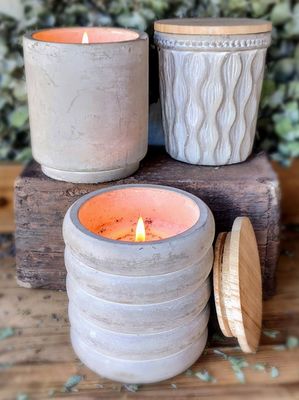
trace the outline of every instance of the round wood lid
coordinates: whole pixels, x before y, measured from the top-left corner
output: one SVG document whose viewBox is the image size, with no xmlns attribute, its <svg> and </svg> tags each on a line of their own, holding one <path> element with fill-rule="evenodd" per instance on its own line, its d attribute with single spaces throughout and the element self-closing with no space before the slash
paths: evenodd
<svg viewBox="0 0 299 400">
<path fill-rule="evenodd" d="M 213 271 L 213 275 L 214 293 L 217 315 L 220 327 L 224 335 L 230 337 L 236 337 L 242 350 L 247 353 L 256 352 L 260 340 L 262 319 L 262 294 L 261 269 L 257 244 L 255 234 L 249 218 L 245 217 L 239 217 L 234 222 L 231 233 L 219 233 L 215 247 L 215 255 Z"/>
<path fill-rule="evenodd" d="M 215 35 L 237 35 L 270 32 L 272 29 L 272 24 L 271 22 L 259 19 L 225 18 L 183 18 L 179 19 L 168 19 L 155 21 L 154 25 L 154 29 L 159 32 L 165 33 L 180 34 Z"/>
</svg>

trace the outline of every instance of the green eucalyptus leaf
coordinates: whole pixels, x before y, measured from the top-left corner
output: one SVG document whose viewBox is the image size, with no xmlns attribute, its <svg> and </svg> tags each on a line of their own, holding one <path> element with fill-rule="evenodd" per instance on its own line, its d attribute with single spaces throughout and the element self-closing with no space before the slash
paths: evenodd
<svg viewBox="0 0 299 400">
<path fill-rule="evenodd" d="M 13 79 L 11 75 L 3 72 L 1 76 L 0 74 L 0 87 L 3 89 L 11 88 L 9 87 L 12 85 Z"/>
<path fill-rule="evenodd" d="M 272 109 L 276 108 L 282 104 L 284 100 L 286 91 L 286 86 L 282 84 L 281 84 L 275 92 L 269 97 L 263 100 L 265 104 L 265 105 L 269 105 Z"/>
<path fill-rule="evenodd" d="M 297 3 L 292 11 L 292 19 L 286 24 L 284 29 L 285 35 L 288 38 L 294 38 L 299 37 L 299 4 L 298 5 Z"/>
<path fill-rule="evenodd" d="M 0 160 L 5 160 L 9 159 L 10 147 L 9 148 L 8 144 L 1 143 L 0 150 Z"/>
<path fill-rule="evenodd" d="M 293 158 L 299 156 L 299 141 L 293 141 L 295 142 L 291 142 L 283 143 L 283 142 L 278 145 L 278 149 L 282 154 L 282 155 Z"/>
<path fill-rule="evenodd" d="M 260 17 L 266 14 L 268 11 L 271 5 L 275 3 L 275 0 L 262 0 L 264 1 L 258 0 L 252 0 L 251 3 L 253 14 L 254 17 Z"/>
<path fill-rule="evenodd" d="M 15 128 L 21 128 L 28 120 L 28 110 L 27 106 L 20 106 L 9 115 L 9 121 L 11 126 Z"/>
<path fill-rule="evenodd" d="M 29 394 L 24 393 L 21 393 L 17 394 L 16 400 L 30 400 L 29 396 L 27 395 Z"/>
<path fill-rule="evenodd" d="M 26 147 L 28 148 L 23 148 L 17 155 L 15 158 L 15 161 L 22 163 L 25 163 L 31 160 L 32 158 L 32 152 L 30 147 Z"/>
<path fill-rule="evenodd" d="M 274 25 L 280 25 L 288 21 L 292 16 L 290 5 L 288 1 L 284 1 L 275 5 L 272 10 L 270 16 L 271 20 Z"/>
<path fill-rule="evenodd" d="M 228 0 L 227 6 L 230 11 L 241 11 L 247 8 L 247 4 L 246 0 Z"/>
<path fill-rule="evenodd" d="M 145 30 L 147 26 L 146 22 L 143 16 L 139 13 L 135 11 L 129 14 L 123 14 L 118 17 L 117 16 L 117 21 L 120 26 L 138 29 L 141 30 Z"/>
<path fill-rule="evenodd" d="M 286 343 L 286 347 L 289 349 L 293 349 L 297 347 L 299 347 L 299 338 L 294 336 L 289 336 L 287 339 Z"/>
<path fill-rule="evenodd" d="M 236 369 L 234 372 L 237 379 L 240 383 L 244 384 L 246 381 L 244 372 L 240 369 Z"/>
<path fill-rule="evenodd" d="M 3 96 L 1 97 L 0 98 L 0 110 L 4 108 L 6 104 L 6 100 L 4 96 Z"/>
<path fill-rule="evenodd" d="M 258 362 L 255 364 L 254 365 L 254 369 L 257 371 L 262 371 L 262 372 L 266 371 L 267 365 L 266 363 Z"/>
<path fill-rule="evenodd" d="M 135 384 L 125 384 L 123 385 L 122 385 L 127 391 L 132 392 L 137 392 L 139 390 L 140 386 L 141 385 Z"/>
<path fill-rule="evenodd" d="M 69 6 L 65 8 L 64 12 L 67 14 L 86 14 L 88 12 L 88 8 L 83 4 L 77 3 L 76 4 L 72 4 Z"/>
<path fill-rule="evenodd" d="M 204 371 L 198 371 L 194 373 L 195 376 L 201 380 L 205 382 L 211 382 L 215 383 L 216 381 L 216 379 L 206 370 L 202 370 Z"/>
<path fill-rule="evenodd" d="M 8 47 L 3 38 L 0 38 L 0 59 L 4 59 L 2 58 L 7 54 L 9 50 Z"/>
<path fill-rule="evenodd" d="M 279 337 L 280 331 L 276 330 L 264 329 L 263 332 L 264 335 L 270 338 L 275 339 L 278 335 Z"/>
<path fill-rule="evenodd" d="M 289 80 L 294 76 L 295 70 L 295 60 L 291 58 L 286 58 L 278 61 L 275 66 L 274 71 L 275 77 L 278 82 L 285 82 Z"/>
<path fill-rule="evenodd" d="M 10 327 L 3 327 L 5 328 L 0 328 L 0 340 L 3 340 L 15 335 L 15 329 L 14 329 Z"/>
<path fill-rule="evenodd" d="M 296 101 L 292 101 L 286 103 L 283 108 L 284 108 L 284 112 L 287 118 L 289 118 L 292 123 L 296 123 L 299 122 L 299 109 L 298 102 Z"/>
<path fill-rule="evenodd" d="M 273 80 L 265 79 L 263 83 L 262 92 L 262 98 L 268 97 L 268 96 L 272 95 L 275 91 L 276 86 L 274 81 Z"/>
<path fill-rule="evenodd" d="M 286 117 L 281 117 L 275 124 L 275 131 L 279 136 L 283 138 L 291 131 L 293 126 L 292 125 L 291 121 Z"/>
<path fill-rule="evenodd" d="M 83 376 L 79 375 L 73 375 L 68 378 L 64 385 L 64 390 L 67 392 L 73 391 L 71 390 L 80 383 L 83 378 Z"/>
<path fill-rule="evenodd" d="M 140 11 L 141 15 L 143 16 L 145 20 L 149 21 L 153 21 L 155 18 L 156 17 L 154 11 L 148 8 L 146 8 L 141 10 Z"/>
<path fill-rule="evenodd" d="M 13 95 L 17 100 L 21 102 L 25 102 L 27 98 L 27 96 L 26 85 L 24 81 L 17 81 L 17 82 L 13 90 Z"/>
<path fill-rule="evenodd" d="M 279 375 L 279 371 L 277 367 L 273 366 L 271 368 L 271 378 L 277 378 Z"/>
<path fill-rule="evenodd" d="M 294 99 L 299 100 L 299 80 L 294 80 L 288 84 L 288 87 L 287 92 L 288 98 L 290 98 Z"/>
</svg>

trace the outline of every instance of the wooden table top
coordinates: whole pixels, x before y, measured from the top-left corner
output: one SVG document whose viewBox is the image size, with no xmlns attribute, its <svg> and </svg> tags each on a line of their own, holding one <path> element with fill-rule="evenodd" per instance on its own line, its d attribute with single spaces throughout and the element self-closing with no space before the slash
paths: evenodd
<svg viewBox="0 0 299 400">
<path fill-rule="evenodd" d="M 23 399 L 71 398 L 86 399 L 145 399 L 190 398 L 253 399 L 258 398 L 270 399 L 299 398 L 299 347 L 289 348 L 284 347 L 287 342 L 290 347 L 296 345 L 295 337 L 299 337 L 299 232 L 283 231 L 282 254 L 280 258 L 277 277 L 278 283 L 276 296 L 264 303 L 263 318 L 263 326 L 264 332 L 259 350 L 256 355 L 245 355 L 228 339 L 224 339 L 217 334 L 212 337 L 205 353 L 192 368 L 193 373 L 184 374 L 158 384 L 144 385 L 131 392 L 135 387 L 126 387 L 98 376 L 82 365 L 73 352 L 69 339 L 69 325 L 67 317 L 67 293 L 44 290 L 30 290 L 17 287 L 15 280 L 15 262 L 11 252 L 12 243 L 8 236 L 2 236 L 0 242 L 0 297 L 1 301 L 0 320 L 0 328 L 0 400 Z M 70 377 L 76 375 L 82 377 L 82 381 L 69 392 L 64 392 L 64 384 Z M 245 383 L 241 383 L 242 375 L 234 372 L 232 367 L 239 362 L 235 357 L 241 357 L 241 364 L 249 363 L 242 370 L 245 377 Z M 227 360 L 225 355 L 234 357 Z M 218 350 L 226 354 L 217 354 Z M 22 393 L 29 396 L 21 397 Z M 196 377 L 195 372 L 201 372 Z"/>
<path fill-rule="evenodd" d="M 263 333 L 259 351 L 254 355 L 244 355 L 230 339 L 225 339 L 216 332 L 213 336 L 212 329 L 207 350 L 188 373 L 160 383 L 138 387 L 136 392 L 131 392 L 135 387 L 130 386 L 126 387 L 98 376 L 89 370 L 76 358 L 69 341 L 69 325 L 67 317 L 67 293 L 45 290 L 31 290 L 18 287 L 15 280 L 15 264 L 12 238 L 8 235 L 0 235 L 0 400 L 39 400 L 51 398 L 98 399 L 183 399 L 187 398 L 204 399 L 299 399 L 299 349 L 297 341 L 299 334 L 299 230 L 298 225 L 291 230 L 285 229 L 282 233 L 281 253 L 277 274 L 277 294 L 263 304 Z M 299 223 L 298 209 L 299 185 L 298 165 L 297 161 L 291 170 L 278 170 L 282 183 L 283 195 L 283 217 L 286 222 Z M 67 393 L 63 387 L 71 376 L 82 380 Z M 244 366 L 240 372 L 234 372 L 233 367 L 238 371 L 238 365 Z M 246 383 L 241 383 L 243 371 Z"/>
</svg>

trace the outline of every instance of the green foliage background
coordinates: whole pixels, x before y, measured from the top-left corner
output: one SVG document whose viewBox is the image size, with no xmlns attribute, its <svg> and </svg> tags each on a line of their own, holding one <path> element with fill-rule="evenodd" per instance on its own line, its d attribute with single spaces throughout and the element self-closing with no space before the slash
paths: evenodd
<svg viewBox="0 0 299 400">
<path fill-rule="evenodd" d="M 272 154 L 273 157 L 287 164 L 294 157 L 299 156 L 299 0 L 157 0 L 115 0 L 111 1 L 101 0 L 22 0 L 25 16 L 21 21 L 0 14 L 0 159 L 23 160 L 30 159 L 28 114 L 23 66 L 21 39 L 23 33 L 35 29 L 56 26 L 107 26 L 112 25 L 146 30 L 152 37 L 154 19 L 170 17 L 199 16 L 203 17 L 214 16 L 246 17 L 270 19 L 274 25 L 273 34 L 273 43 L 268 53 L 267 67 L 262 96 L 258 126 L 258 145 Z M 151 45 L 150 82 L 150 102 L 156 101 L 158 93 L 157 58 L 153 45 Z"/>
</svg>

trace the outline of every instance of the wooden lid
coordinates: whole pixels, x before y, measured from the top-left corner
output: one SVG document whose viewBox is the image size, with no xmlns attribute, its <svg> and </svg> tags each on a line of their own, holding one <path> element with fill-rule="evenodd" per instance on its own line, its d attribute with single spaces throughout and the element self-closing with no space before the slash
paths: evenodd
<svg viewBox="0 0 299 400">
<path fill-rule="evenodd" d="M 164 33 L 181 34 L 216 35 L 237 35 L 269 32 L 272 30 L 272 26 L 271 22 L 259 19 L 225 18 L 182 18 L 180 19 L 168 19 L 155 21 L 154 28 L 156 31 Z"/>
<path fill-rule="evenodd" d="M 224 335 L 230 337 L 236 337 L 242 350 L 247 353 L 256 352 L 260 340 L 262 317 L 262 296 L 261 269 L 257 244 L 255 234 L 249 218 L 245 217 L 239 217 L 234 222 L 231 233 L 219 233 L 216 243 L 213 275 L 214 293 L 217 315 L 220 327 Z"/>
</svg>

